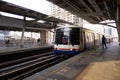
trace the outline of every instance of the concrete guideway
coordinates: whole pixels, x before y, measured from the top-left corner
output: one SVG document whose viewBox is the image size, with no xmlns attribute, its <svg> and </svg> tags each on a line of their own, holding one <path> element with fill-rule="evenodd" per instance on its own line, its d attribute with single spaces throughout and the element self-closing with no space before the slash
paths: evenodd
<svg viewBox="0 0 120 80">
<path fill-rule="evenodd" d="M 24 79 L 25 80 L 119 80 L 120 78 L 120 53 L 119 55 L 120 50 L 119 48 L 120 48 L 117 44 L 119 43 L 111 43 L 111 44 L 107 46 L 109 47 L 106 49 L 104 49 L 100 47 L 98 49 L 94 49 L 90 51 L 83 52 L 83 53 L 76 56 L 59 64 L 58 64 L 43 71 L 35 74 L 29 77 Z"/>
</svg>

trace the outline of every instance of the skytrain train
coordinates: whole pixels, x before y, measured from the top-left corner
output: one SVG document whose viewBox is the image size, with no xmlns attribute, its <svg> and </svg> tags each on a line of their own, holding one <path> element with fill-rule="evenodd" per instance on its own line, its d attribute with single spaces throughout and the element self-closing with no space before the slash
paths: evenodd
<svg viewBox="0 0 120 80">
<path fill-rule="evenodd" d="M 66 26 L 64 27 L 60 27 L 56 29 L 55 36 L 54 51 L 54 53 L 55 55 L 62 54 L 74 55 L 78 54 L 82 51 L 92 48 L 101 44 L 101 40 L 102 34 L 100 34 L 96 32 L 85 28 L 74 26 Z"/>
</svg>

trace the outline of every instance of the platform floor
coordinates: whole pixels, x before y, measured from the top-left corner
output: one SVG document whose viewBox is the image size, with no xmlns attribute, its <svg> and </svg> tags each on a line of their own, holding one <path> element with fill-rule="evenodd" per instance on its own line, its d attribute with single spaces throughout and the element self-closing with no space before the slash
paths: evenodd
<svg viewBox="0 0 120 80">
<path fill-rule="evenodd" d="M 89 51 L 84 52 L 67 60 L 49 68 L 35 74 L 31 76 L 24 79 L 25 80 L 120 80 L 120 45 L 119 47 L 118 43 L 111 43 L 112 44 L 108 45 L 108 48 L 106 49 L 104 49 L 100 47 L 96 49 L 93 49 Z"/>
</svg>

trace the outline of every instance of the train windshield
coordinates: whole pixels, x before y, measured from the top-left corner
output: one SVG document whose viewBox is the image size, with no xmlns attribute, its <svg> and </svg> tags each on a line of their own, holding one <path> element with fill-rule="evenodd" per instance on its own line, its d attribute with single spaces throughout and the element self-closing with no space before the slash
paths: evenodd
<svg viewBox="0 0 120 80">
<path fill-rule="evenodd" d="M 69 36 L 70 28 L 60 28 L 62 29 L 57 29 L 56 32 L 55 43 L 58 44 L 68 44 L 69 42 Z"/>
<path fill-rule="evenodd" d="M 80 37 L 79 33 L 80 35 L 80 29 L 78 28 L 60 28 L 62 29 L 57 29 L 56 32 L 55 40 L 55 44 L 63 44 L 68 45 L 66 44 L 71 44 L 75 45 L 80 43 L 79 35 Z"/>
</svg>

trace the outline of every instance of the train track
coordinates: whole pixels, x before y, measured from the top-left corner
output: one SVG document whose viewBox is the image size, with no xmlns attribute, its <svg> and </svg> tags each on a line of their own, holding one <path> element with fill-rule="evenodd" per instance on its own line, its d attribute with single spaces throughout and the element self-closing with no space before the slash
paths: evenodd
<svg viewBox="0 0 120 80">
<path fill-rule="evenodd" d="M 45 53 L 35 54 L 37 55 L 32 55 L 25 57 L 21 57 L 23 58 L 16 59 L 9 61 L 5 61 L 4 63 L 0 64 L 0 80 L 20 80 L 24 79 L 24 78 L 29 76 L 44 69 L 49 67 L 55 64 L 64 60 L 65 58 L 66 60 L 66 56 L 64 57 L 63 55 L 63 58 L 61 58 L 58 56 L 54 56 L 52 51 L 45 51 L 47 52 L 42 51 Z"/>
</svg>

